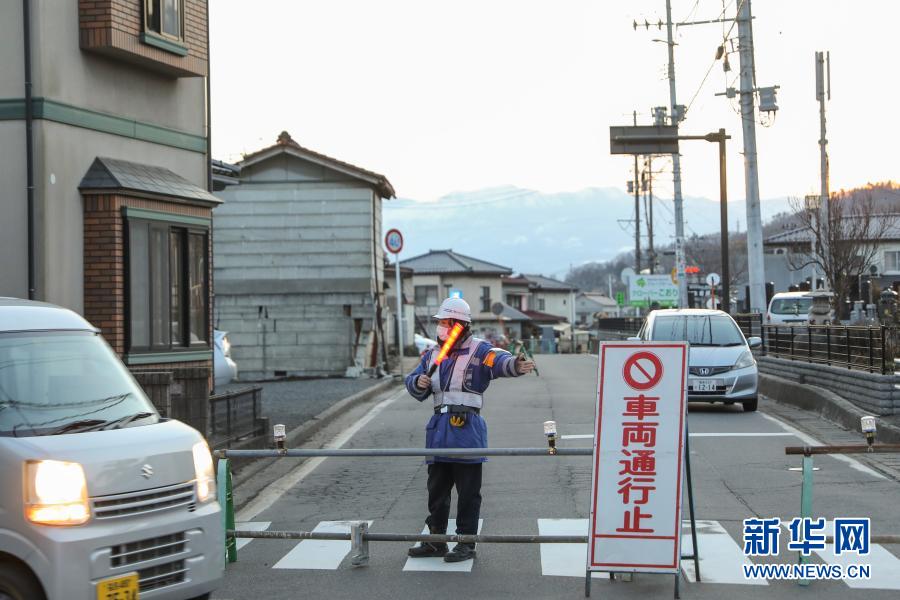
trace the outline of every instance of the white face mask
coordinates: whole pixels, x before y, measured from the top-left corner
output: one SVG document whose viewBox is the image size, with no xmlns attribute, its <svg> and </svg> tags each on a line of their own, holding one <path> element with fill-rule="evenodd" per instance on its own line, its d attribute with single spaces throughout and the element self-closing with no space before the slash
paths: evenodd
<svg viewBox="0 0 900 600">
<path fill-rule="evenodd" d="M 450 332 L 450 328 L 442 325 L 438 325 L 436 329 L 436 334 L 439 339 L 447 340 Z"/>
</svg>

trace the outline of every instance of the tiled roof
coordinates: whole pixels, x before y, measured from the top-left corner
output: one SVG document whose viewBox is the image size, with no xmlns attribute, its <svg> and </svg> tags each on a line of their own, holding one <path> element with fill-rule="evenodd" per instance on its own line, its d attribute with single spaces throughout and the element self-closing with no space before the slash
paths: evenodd
<svg viewBox="0 0 900 600">
<path fill-rule="evenodd" d="M 200 201 L 207 203 L 221 204 L 220 200 L 204 189 L 166 168 L 110 158 L 96 157 L 79 185 L 79 190 L 125 190 L 182 199 Z"/>
<path fill-rule="evenodd" d="M 518 275 L 517 277 L 505 277 L 501 280 L 503 285 L 516 286 L 530 286 L 531 282 L 527 279 Z"/>
<path fill-rule="evenodd" d="M 525 310 L 524 313 L 532 320 L 536 322 L 547 323 L 558 323 L 569 322 L 566 318 L 534 310 Z"/>
<path fill-rule="evenodd" d="M 532 319 L 527 314 L 501 302 L 503 310 L 499 316 L 501 318 L 508 321 L 527 321 Z"/>
<path fill-rule="evenodd" d="M 512 273 L 512 269 L 506 267 L 457 253 L 450 249 L 445 250 L 431 250 L 426 254 L 401 261 L 401 268 L 408 267 L 418 274 L 439 273 L 464 273 L 495 274 L 499 275 Z"/>
<path fill-rule="evenodd" d="M 592 301 L 600 305 L 605 306 L 617 306 L 616 300 L 611 298 L 605 294 L 598 293 L 585 292 L 579 295 L 584 297 L 588 300 Z"/>
<path fill-rule="evenodd" d="M 294 140 L 287 131 L 282 131 L 279 135 L 275 144 L 244 156 L 238 164 L 239 167 L 244 167 L 266 159 L 273 151 L 282 150 L 290 150 L 299 157 L 350 175 L 362 180 L 374 186 L 383 198 L 389 199 L 396 196 L 394 189 L 385 176 L 325 155 L 301 146 Z"/>
<path fill-rule="evenodd" d="M 812 229 L 808 227 L 802 226 L 770 236 L 764 240 L 764 245 L 803 244 L 808 244 L 813 240 L 814 236 Z M 872 219 L 881 219 L 890 220 L 885 229 L 884 235 L 879 238 L 882 240 L 900 240 L 900 215 L 894 214 L 881 214 L 877 215 L 872 215 Z M 873 222 L 870 226 L 873 230 L 878 231 L 882 226 Z M 845 217 L 849 219 L 855 217 Z"/>
<path fill-rule="evenodd" d="M 576 287 L 558 280 L 540 275 L 523 274 L 523 277 L 534 283 L 536 287 L 545 290 L 569 291 L 577 289 Z"/>
</svg>

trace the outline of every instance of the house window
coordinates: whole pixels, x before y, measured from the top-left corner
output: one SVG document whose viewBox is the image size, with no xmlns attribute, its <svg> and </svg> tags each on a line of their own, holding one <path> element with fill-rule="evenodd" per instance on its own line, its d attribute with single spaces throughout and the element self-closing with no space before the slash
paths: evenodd
<svg viewBox="0 0 900 600">
<path fill-rule="evenodd" d="M 887 272 L 893 272 L 900 271 L 900 251 L 884 251 L 884 270 Z"/>
<path fill-rule="evenodd" d="M 544 311 L 545 309 L 545 299 L 543 298 L 539 298 L 538 301 L 538 310 L 540 311 Z"/>
<path fill-rule="evenodd" d="M 145 30 L 160 35 L 178 40 L 183 40 L 183 6 L 184 0 L 145 0 Z"/>
<path fill-rule="evenodd" d="M 208 231 L 170 225 L 162 222 L 129 219 L 128 224 L 128 345 L 130 351 L 167 351 L 200 346 L 208 347 Z"/>
<path fill-rule="evenodd" d="M 481 291 L 482 289 L 481 301 L 482 299 L 482 312 L 491 312 L 490 286 L 482 286 Z"/>
<path fill-rule="evenodd" d="M 438 286 L 414 286 L 415 302 L 416 306 L 436 306 L 439 304 L 438 299 Z"/>
<path fill-rule="evenodd" d="M 512 307 L 518 310 L 522 310 L 522 297 L 518 295 L 506 295 L 506 303 Z"/>
</svg>

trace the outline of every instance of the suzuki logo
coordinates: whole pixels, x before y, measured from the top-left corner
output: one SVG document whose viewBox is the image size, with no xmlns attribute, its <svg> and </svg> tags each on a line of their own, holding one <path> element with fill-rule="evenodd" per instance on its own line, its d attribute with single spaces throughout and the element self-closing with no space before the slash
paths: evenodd
<svg viewBox="0 0 900 600">
<path fill-rule="evenodd" d="M 708 367 L 702 367 L 698 369 L 698 374 L 702 376 L 707 376 L 711 373 L 712 369 Z"/>
<path fill-rule="evenodd" d="M 146 479 L 148 479 L 152 476 L 154 471 L 152 466 L 148 464 L 144 464 L 141 470 L 141 472 L 142 476 Z"/>
</svg>

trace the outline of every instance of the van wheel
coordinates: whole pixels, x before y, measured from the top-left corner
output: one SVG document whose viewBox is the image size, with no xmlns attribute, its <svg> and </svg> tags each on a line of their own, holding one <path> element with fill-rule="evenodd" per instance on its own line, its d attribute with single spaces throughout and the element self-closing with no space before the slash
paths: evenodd
<svg viewBox="0 0 900 600">
<path fill-rule="evenodd" d="M 28 569 L 10 562 L 0 561 L 0 600 L 45 600 L 45 595 L 40 584 Z"/>
<path fill-rule="evenodd" d="M 744 412 L 753 412 L 757 410 L 758 406 L 758 398 L 754 398 L 750 400 L 746 400 L 742 402 Z"/>
</svg>

